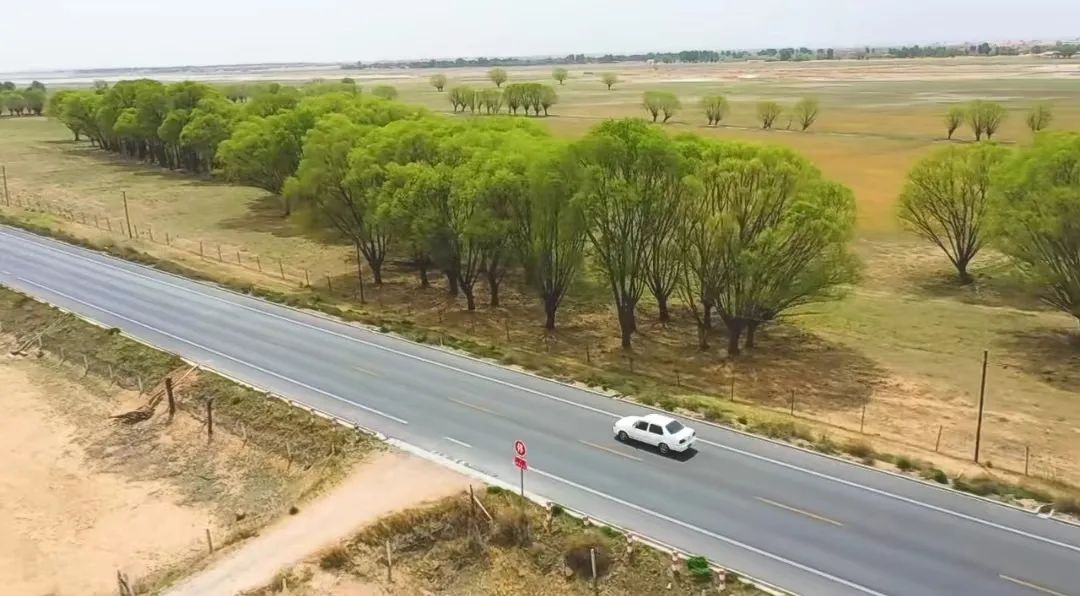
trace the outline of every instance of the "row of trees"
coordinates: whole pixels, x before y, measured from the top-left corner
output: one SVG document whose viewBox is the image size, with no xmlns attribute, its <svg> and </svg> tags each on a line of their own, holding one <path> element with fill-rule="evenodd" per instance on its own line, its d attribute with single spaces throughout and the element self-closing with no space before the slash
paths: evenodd
<svg viewBox="0 0 1080 596">
<path fill-rule="evenodd" d="M 487 72 L 488 79 L 496 85 L 496 88 L 499 88 L 510 79 L 508 74 L 503 68 L 494 68 Z M 429 80 L 430 84 L 435 88 L 437 92 L 444 92 L 448 83 L 448 79 L 446 74 L 438 73 L 431 76 Z M 613 73 L 600 73 L 599 78 L 609 91 L 619 82 L 618 74 Z M 565 68 L 559 67 L 552 70 L 552 78 L 562 86 L 569 77 L 569 71 Z"/>
<path fill-rule="evenodd" d="M 35 115 L 41 116 L 45 110 L 46 98 L 46 86 L 38 81 L 34 81 L 26 88 L 21 90 L 13 83 L 8 80 L 0 84 L 0 116 L 6 110 L 10 116 Z"/>
<path fill-rule="evenodd" d="M 982 100 L 976 100 L 964 105 L 952 106 L 946 113 L 944 120 L 946 126 L 947 138 L 951 140 L 960 126 L 966 123 L 970 128 L 977 141 L 981 141 L 985 135 L 988 141 L 996 134 L 1005 120 L 1008 114 L 1005 108 L 999 103 Z M 1051 123 L 1053 116 L 1050 106 L 1046 104 L 1038 104 L 1029 109 L 1024 122 L 1033 133 L 1037 133 L 1047 128 Z"/>
<path fill-rule="evenodd" d="M 623 347 L 630 348 L 637 325 L 638 306 L 646 291 L 653 296 L 661 322 L 670 319 L 670 300 L 677 294 L 698 323 L 700 346 L 707 349 L 715 315 L 723 322 L 731 355 L 752 344 L 757 328 L 809 300 L 820 299 L 854 276 L 854 263 L 845 246 L 854 225 L 854 203 L 849 190 L 825 180 L 805 159 L 786 149 L 706 140 L 691 135 L 673 139 L 641 120 L 608 120 L 576 144 L 559 143 L 529 122 L 516 119 L 458 121 L 428 116 L 397 121 L 381 127 L 354 122 L 346 114 L 328 114 L 319 119 L 305 138 L 298 172 L 285 183 L 285 191 L 312 225 L 332 229 L 355 245 L 359 276 L 365 263 L 379 284 L 386 255 L 394 250 L 412 256 L 422 286 L 428 285 L 430 269 L 442 271 L 451 294 L 464 294 L 468 310 L 476 308 L 475 287 L 486 283 L 491 305 L 498 306 L 500 283 L 511 269 L 520 269 L 544 306 L 546 328 L 554 328 L 558 309 L 589 261 L 602 273 L 617 313 Z"/>
<path fill-rule="evenodd" d="M 1045 133 L 1038 136 L 1033 146 L 1013 150 L 987 142 L 963 146 L 949 146 L 929 155 L 914 166 L 899 201 L 901 219 L 917 233 L 940 248 L 955 268 L 961 283 L 971 283 L 970 264 L 989 243 L 1014 259 L 1023 271 L 1037 286 L 1048 303 L 1080 320 L 1080 133 Z"/>
<path fill-rule="evenodd" d="M 854 201 L 848 189 L 826 180 L 806 159 L 787 149 L 685 135 L 673 138 L 640 119 L 606 121 L 576 143 L 559 142 L 532 121 L 518 118 L 450 119 L 379 97 L 324 87 L 317 89 L 265 88 L 235 103 L 210 86 L 191 82 L 168 84 L 143 80 L 122 82 L 107 90 L 64 92 L 49 107 L 69 128 L 102 148 L 166 166 L 201 171 L 214 167 L 230 179 L 280 194 L 287 211 L 305 225 L 348 242 L 355 250 L 358 279 L 382 283 L 384 263 L 391 254 L 405 257 L 415 266 L 420 286 L 428 286 L 434 271 L 445 277 L 448 292 L 464 296 L 468 310 L 477 308 L 477 288 L 484 287 L 491 306 L 499 305 L 501 283 L 510 273 L 519 273 L 543 305 L 546 329 L 554 328 L 562 301 L 588 269 L 597 271 L 610 292 L 624 348 L 630 348 L 638 325 L 639 304 L 648 291 L 661 321 L 669 321 L 674 297 L 697 322 L 699 345 L 708 349 L 712 332 L 723 329 L 731 356 L 753 343 L 758 328 L 806 302 L 826 298 L 855 277 L 855 262 L 846 247 L 854 225 Z"/>
<path fill-rule="evenodd" d="M 448 99 L 455 112 L 468 110 L 473 113 L 482 112 L 489 114 L 499 114 L 504 105 L 509 113 L 516 115 L 520 109 L 527 115 L 531 110 L 536 117 L 542 112 L 547 117 L 549 108 L 557 103 L 558 97 L 554 89 L 550 86 L 537 83 L 515 83 L 508 85 L 505 89 L 491 88 L 478 90 L 468 86 L 458 86 L 449 90 Z"/>
</svg>

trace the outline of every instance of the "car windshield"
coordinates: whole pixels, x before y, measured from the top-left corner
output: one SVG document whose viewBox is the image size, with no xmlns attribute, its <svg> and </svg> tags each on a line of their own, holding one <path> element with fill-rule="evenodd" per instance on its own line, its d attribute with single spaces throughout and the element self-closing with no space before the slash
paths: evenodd
<svg viewBox="0 0 1080 596">
<path fill-rule="evenodd" d="M 669 422 L 666 426 L 667 431 L 671 434 L 675 434 L 682 430 L 684 427 L 680 422 L 672 420 L 674 421 Z"/>
</svg>

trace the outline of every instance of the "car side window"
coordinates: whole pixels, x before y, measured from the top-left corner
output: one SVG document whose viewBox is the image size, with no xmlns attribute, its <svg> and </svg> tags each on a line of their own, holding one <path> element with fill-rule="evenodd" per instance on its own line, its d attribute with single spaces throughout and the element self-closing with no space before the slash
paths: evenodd
<svg viewBox="0 0 1080 596">
<path fill-rule="evenodd" d="M 643 421 L 638 421 L 640 422 L 635 423 L 634 428 L 639 430 L 644 431 L 648 430 L 648 423 Z"/>
<path fill-rule="evenodd" d="M 660 426 L 655 424 L 651 424 L 650 426 L 649 424 L 649 432 L 653 434 L 662 435 L 663 431 L 661 427 Z"/>
</svg>

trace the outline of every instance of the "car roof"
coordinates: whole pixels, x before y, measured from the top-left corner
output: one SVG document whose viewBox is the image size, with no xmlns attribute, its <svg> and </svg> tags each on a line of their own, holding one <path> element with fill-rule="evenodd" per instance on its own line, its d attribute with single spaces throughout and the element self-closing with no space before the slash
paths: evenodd
<svg viewBox="0 0 1080 596">
<path fill-rule="evenodd" d="M 665 426 L 674 420 L 673 418 L 669 417 L 659 414 L 649 414 L 640 418 L 642 420 L 654 424 Z"/>
</svg>

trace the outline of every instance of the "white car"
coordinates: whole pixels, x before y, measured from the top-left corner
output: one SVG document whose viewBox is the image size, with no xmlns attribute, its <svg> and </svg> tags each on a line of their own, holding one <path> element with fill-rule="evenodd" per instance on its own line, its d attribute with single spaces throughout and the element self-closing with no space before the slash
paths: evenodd
<svg viewBox="0 0 1080 596">
<path fill-rule="evenodd" d="M 658 414 L 650 414 L 645 416 L 627 416 L 618 420 L 613 427 L 613 432 L 619 441 L 635 441 L 656 447 L 662 455 L 671 452 L 684 452 L 692 446 L 696 439 L 695 432 L 677 420 Z"/>
</svg>

